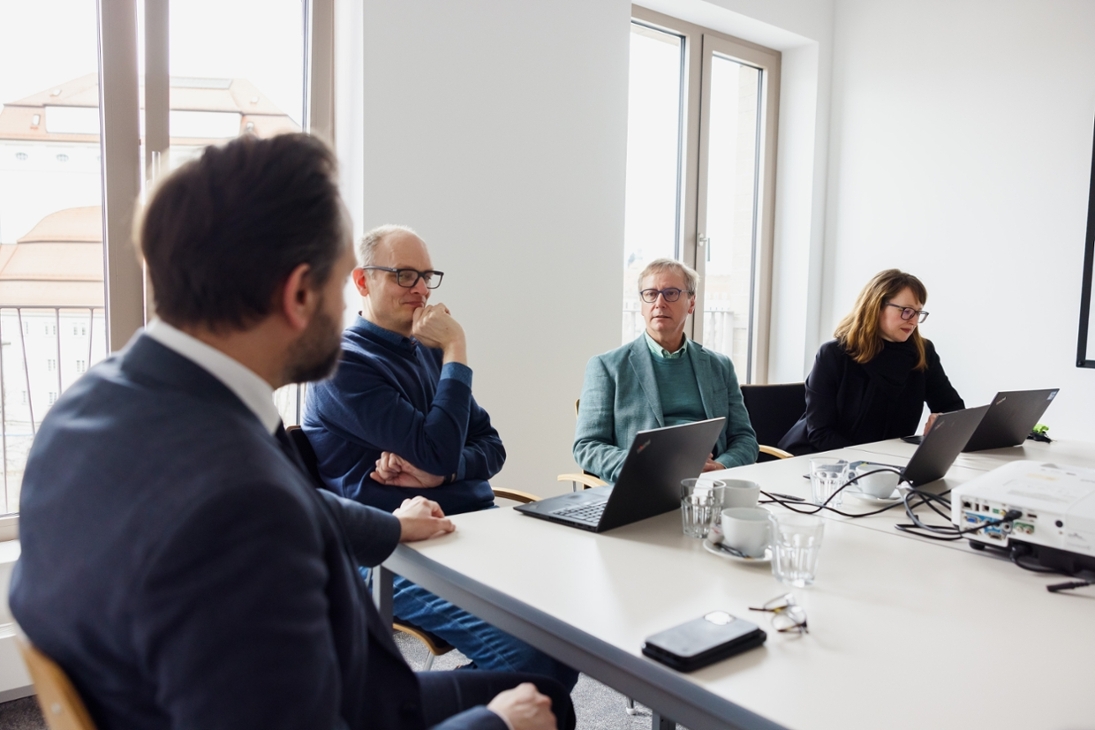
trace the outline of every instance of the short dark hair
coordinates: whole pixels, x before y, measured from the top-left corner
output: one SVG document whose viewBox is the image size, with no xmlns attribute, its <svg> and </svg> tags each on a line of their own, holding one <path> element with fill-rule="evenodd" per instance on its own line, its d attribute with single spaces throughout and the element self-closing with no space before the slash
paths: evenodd
<svg viewBox="0 0 1095 730">
<path fill-rule="evenodd" d="M 148 266 L 158 316 L 173 325 L 200 324 L 215 330 L 245 329 L 271 313 L 279 288 L 298 265 L 308 263 L 312 288 L 324 286 L 344 248 L 347 235 L 336 179 L 337 158 L 323 141 L 305 134 L 287 134 L 264 139 L 247 135 L 205 150 L 199 158 L 186 163 L 164 180 L 148 204 L 138 228 L 140 247 Z"/>
</svg>

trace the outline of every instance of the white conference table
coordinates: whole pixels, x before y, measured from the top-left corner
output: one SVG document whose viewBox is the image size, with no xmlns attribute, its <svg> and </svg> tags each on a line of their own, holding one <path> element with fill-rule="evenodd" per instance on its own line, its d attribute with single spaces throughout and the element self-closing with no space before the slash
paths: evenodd
<svg viewBox="0 0 1095 730">
<path fill-rule="evenodd" d="M 769 628 L 768 615 L 747 610 L 787 591 L 764 564 L 744 564 L 705 552 L 700 541 L 682 536 L 679 513 L 673 512 L 599 535 L 533 519 L 506 508 L 455 516 L 457 532 L 436 540 L 401 546 L 384 565 L 492 623 L 689 728 L 963 728 L 992 721 L 1025 728 L 1095 728 L 1095 693 L 1091 688 L 1091 658 L 1095 656 L 1095 593 L 1051 594 L 1044 589 L 1055 577 L 1023 571 L 1006 560 L 956 543 L 938 543 L 903 535 L 892 527 L 903 511 L 859 519 L 827 518 L 816 584 L 793 593 L 808 613 L 809 634 L 780 634 Z M 689 674 L 678 673 L 642 656 L 639 649 L 646 636 L 721 608 L 768 630 L 766 645 Z M 1079 465 L 1095 465 L 1095 448 L 1081 444 L 1028 444 L 1006 452 L 963 455 L 947 477 L 954 485 L 1016 457 Z M 727 470 L 723 475 L 755 479 L 767 490 L 806 496 L 805 457 Z M 897 441 L 840 451 L 846 457 L 861 452 L 900 460 L 914 448 Z"/>
</svg>

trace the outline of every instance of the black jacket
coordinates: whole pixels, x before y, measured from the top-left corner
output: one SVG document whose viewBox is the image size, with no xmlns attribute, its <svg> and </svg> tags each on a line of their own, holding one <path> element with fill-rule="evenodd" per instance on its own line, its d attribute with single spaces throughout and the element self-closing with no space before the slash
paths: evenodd
<svg viewBox="0 0 1095 730">
<path fill-rule="evenodd" d="M 917 352 L 913 342 L 885 342 L 881 352 L 865 364 L 856 363 L 835 339 L 822 345 L 817 354 L 813 368 L 806 381 L 806 412 L 781 440 L 778 447 L 798 455 L 839 448 L 914 434 L 922 415 L 925 401 L 932 412 L 948 412 L 964 408 L 964 403 L 949 381 L 932 343 L 925 340 L 927 370 L 915 370 Z"/>
</svg>

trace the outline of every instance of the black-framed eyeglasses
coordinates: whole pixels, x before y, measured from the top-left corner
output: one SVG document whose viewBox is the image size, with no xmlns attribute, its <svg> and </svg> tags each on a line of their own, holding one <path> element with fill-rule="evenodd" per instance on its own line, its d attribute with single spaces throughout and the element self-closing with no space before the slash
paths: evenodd
<svg viewBox="0 0 1095 730">
<path fill-rule="evenodd" d="M 771 622 L 774 629 L 779 632 L 784 633 L 793 632 L 808 633 L 806 613 L 804 609 L 797 604 L 792 594 L 786 594 L 768 601 L 760 608 L 750 607 L 750 611 L 760 611 L 772 613 Z"/>
<path fill-rule="evenodd" d="M 917 310 L 910 307 L 903 307 L 899 305 L 891 303 L 887 303 L 885 306 L 897 308 L 901 310 L 901 319 L 907 321 L 916 317 L 918 322 L 921 323 L 928 319 L 929 313 L 923 310 Z"/>
<path fill-rule="evenodd" d="M 435 289 L 440 286 L 444 273 L 440 271 L 431 270 L 423 271 L 407 268 L 396 268 L 380 266 L 362 266 L 362 270 L 372 270 L 383 271 L 395 274 L 397 284 L 404 288 L 413 288 L 421 278 L 428 289 Z"/>
<path fill-rule="evenodd" d="M 640 295 L 644 302 L 649 303 L 655 303 L 660 295 L 669 303 L 676 302 L 684 291 L 678 288 L 673 287 L 664 289 L 645 289 L 640 291 Z M 693 293 L 688 291 L 689 296 Z"/>
</svg>

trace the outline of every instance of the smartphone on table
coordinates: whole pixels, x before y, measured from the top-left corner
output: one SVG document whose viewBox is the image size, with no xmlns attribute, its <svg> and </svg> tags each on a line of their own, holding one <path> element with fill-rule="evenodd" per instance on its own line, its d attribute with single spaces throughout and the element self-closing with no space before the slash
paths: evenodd
<svg viewBox="0 0 1095 730">
<path fill-rule="evenodd" d="M 766 641 L 766 633 L 754 624 L 734 616 L 724 611 L 713 611 L 702 616 L 646 638 L 642 648 L 642 654 L 679 671 L 690 672 L 760 645 Z"/>
</svg>

